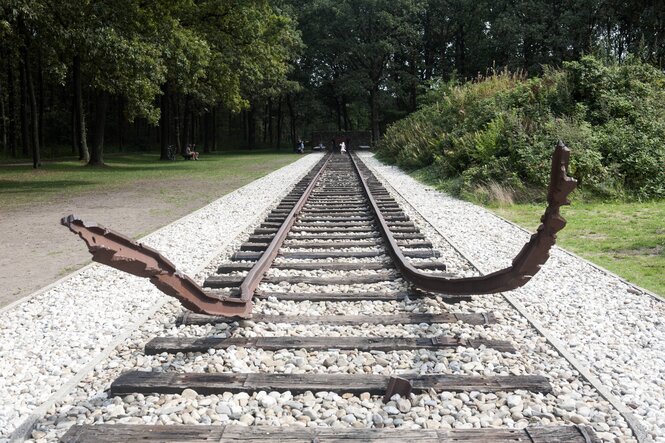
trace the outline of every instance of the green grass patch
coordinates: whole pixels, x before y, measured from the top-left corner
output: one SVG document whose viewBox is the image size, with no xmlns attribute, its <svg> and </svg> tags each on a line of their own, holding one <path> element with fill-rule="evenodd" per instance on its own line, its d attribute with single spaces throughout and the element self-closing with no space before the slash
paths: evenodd
<svg viewBox="0 0 665 443">
<path fill-rule="evenodd" d="M 665 297 L 665 213 L 665 200 L 645 202 L 597 202 L 585 191 L 575 190 L 572 205 L 563 207 L 561 213 L 568 222 L 566 227 L 558 235 L 557 244 L 613 272 L 631 282 Z M 497 193 L 487 195 L 487 187 L 475 187 L 474 192 L 462 191 L 460 178 L 443 178 L 431 167 L 415 170 L 410 173 L 414 178 L 439 190 L 483 206 L 500 216 L 533 232 L 538 226 L 545 207 L 546 190 L 531 189 L 527 198 L 532 201 L 543 200 L 539 203 L 519 203 L 520 195 L 513 195 L 507 199 L 498 198 Z M 518 203 L 506 202 L 512 199 Z"/>
<path fill-rule="evenodd" d="M 642 203 L 633 202 L 599 203 L 573 201 L 573 205 L 563 207 L 561 213 L 569 221 L 564 230 L 559 233 L 557 244 L 601 266 L 634 283 L 665 297 L 665 222 L 665 201 Z M 500 207 L 488 207 L 492 211 L 509 220 L 532 231 L 537 227 L 544 208 L 543 205 L 523 204 Z"/>
<path fill-rule="evenodd" d="M 40 169 L 35 170 L 27 163 L 0 164 L 0 207 L 14 207 L 36 203 L 57 201 L 78 196 L 87 193 L 107 193 L 122 190 L 132 189 L 138 192 L 151 192 L 162 195 L 177 205 L 187 198 L 187 192 L 172 193 L 173 187 L 180 187 L 196 193 L 206 193 L 212 188 L 219 192 L 218 182 L 232 184 L 231 188 L 236 188 L 261 177 L 300 158 L 297 154 L 268 151 L 232 151 L 202 155 L 200 161 L 160 161 L 157 153 L 135 153 L 109 154 L 105 156 L 106 167 L 90 167 L 72 159 L 44 163 Z"/>
</svg>

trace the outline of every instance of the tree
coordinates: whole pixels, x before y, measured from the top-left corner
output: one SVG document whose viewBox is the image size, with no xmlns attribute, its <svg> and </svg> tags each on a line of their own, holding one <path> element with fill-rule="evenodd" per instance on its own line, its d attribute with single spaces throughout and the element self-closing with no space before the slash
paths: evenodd
<svg viewBox="0 0 665 443">
<path fill-rule="evenodd" d="M 340 107 L 338 112 L 341 121 L 348 96 L 364 96 L 367 101 L 370 117 L 370 125 L 373 139 L 377 140 L 380 134 L 381 113 L 380 108 L 382 96 L 387 94 L 386 83 L 397 66 L 396 54 L 407 54 L 408 64 L 414 56 L 413 44 L 418 40 L 419 29 L 418 24 L 419 13 L 423 7 L 423 3 L 416 0 L 369 0 L 351 1 L 318 0 L 297 4 L 302 10 L 301 24 L 308 29 L 304 34 L 313 41 L 304 40 L 315 48 L 309 52 L 309 65 L 315 67 L 314 74 L 321 86 L 327 83 L 335 98 L 335 105 Z"/>
<path fill-rule="evenodd" d="M 44 4 L 38 1 L 17 1 L 12 3 L 2 3 L 3 18 L 0 22 L 2 26 L 5 45 L 4 52 L 12 58 L 16 57 L 20 60 L 19 67 L 21 90 L 21 140 L 24 154 L 27 155 L 31 152 L 33 160 L 33 168 L 38 168 L 41 164 L 40 156 L 39 117 L 33 79 L 33 53 L 40 52 L 40 45 L 44 45 L 44 35 L 40 30 L 48 26 L 48 17 L 44 12 Z M 13 65 L 8 61 L 8 80 L 13 84 Z M 13 96 L 9 100 L 13 102 Z"/>
</svg>

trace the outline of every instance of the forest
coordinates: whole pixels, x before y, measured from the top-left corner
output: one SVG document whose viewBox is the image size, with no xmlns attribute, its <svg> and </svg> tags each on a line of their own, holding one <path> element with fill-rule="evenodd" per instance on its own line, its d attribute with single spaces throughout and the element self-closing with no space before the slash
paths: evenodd
<svg viewBox="0 0 665 443">
<path fill-rule="evenodd" d="M 432 102 L 445 85 L 472 83 L 501 71 L 523 78 L 548 78 L 552 71 L 591 53 L 609 64 L 637 60 L 662 73 L 665 53 L 665 7 L 662 1 L 574 0 L 549 1 L 427 0 L 185 0 L 160 1 L 119 0 L 111 2 L 96 0 L 0 0 L 0 148 L 3 158 L 32 158 L 33 167 L 39 167 L 42 159 L 74 154 L 83 164 L 102 165 L 104 150 L 130 151 L 160 150 L 162 160 L 168 158 L 169 145 L 180 151 L 195 143 L 204 153 L 226 147 L 290 147 L 314 130 L 369 130 L 377 143 L 390 125 Z M 560 111 L 569 117 L 579 110 L 574 100 L 561 105 L 577 107 Z M 477 123 L 475 130 L 495 120 L 491 116 Z"/>
</svg>

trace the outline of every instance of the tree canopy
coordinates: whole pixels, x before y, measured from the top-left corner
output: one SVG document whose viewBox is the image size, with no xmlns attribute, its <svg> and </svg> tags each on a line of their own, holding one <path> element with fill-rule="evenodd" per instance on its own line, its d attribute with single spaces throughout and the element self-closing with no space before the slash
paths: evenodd
<svg viewBox="0 0 665 443">
<path fill-rule="evenodd" d="M 160 146 L 161 159 L 168 159 L 171 145 L 182 152 L 188 144 L 203 143 L 204 151 L 215 149 L 223 129 L 226 142 L 247 147 L 284 145 L 285 133 L 290 143 L 314 130 L 369 130 L 376 141 L 388 125 L 415 111 L 429 96 L 425 93 L 438 81 L 473 79 L 502 67 L 527 76 L 542 75 L 545 66 L 559 67 L 589 54 L 620 61 L 631 55 L 662 70 L 665 58 L 665 8 L 661 1 L 575 0 L 227 0 L 114 1 L 86 0 L 0 0 L 0 131 L 3 153 L 8 156 L 32 155 L 35 168 L 40 164 L 40 149 L 52 154 L 65 144 L 85 163 L 102 165 L 105 136 L 120 150 L 129 139 L 134 150 Z"/>
<path fill-rule="evenodd" d="M 322 104 L 327 115 L 313 114 L 304 124 L 315 126 L 336 124 L 337 129 L 356 127 L 371 129 L 375 138 L 392 122 L 415 110 L 433 79 L 473 79 L 496 68 L 505 68 L 531 76 L 542 74 L 544 66 L 560 66 L 565 61 L 578 60 L 585 54 L 597 53 L 612 59 L 624 60 L 631 53 L 661 68 L 665 65 L 665 5 L 661 2 L 623 2 L 612 0 L 509 1 L 505 0 L 313 0 L 291 0 L 297 7 L 299 23 L 307 47 L 296 68 L 304 71 L 299 77 L 307 80 L 307 87 L 300 97 L 304 109 L 320 109 Z"/>
<path fill-rule="evenodd" d="M 261 90 L 266 95 L 278 95 L 284 87 L 284 80 L 301 45 L 301 41 L 292 19 L 266 0 L 236 1 L 210 0 L 203 1 L 141 2 L 134 0 L 107 2 L 97 0 L 79 1 L 32 0 L 28 1 L 2 0 L 0 21 L 6 78 L 11 125 L 15 122 L 18 111 L 14 108 L 15 70 L 20 72 L 20 88 L 31 91 L 35 82 L 30 74 L 38 72 L 39 78 L 48 73 L 51 86 L 62 88 L 72 85 L 74 142 L 81 159 L 93 164 L 103 164 L 102 153 L 109 100 L 114 100 L 123 119 L 131 122 L 140 117 L 149 125 L 161 124 L 163 151 L 172 140 L 181 145 L 193 142 L 192 131 L 194 119 L 209 115 L 217 106 L 237 112 L 250 106 L 250 100 Z M 20 117 L 23 134 L 34 132 L 36 139 L 23 135 L 20 140 L 23 147 L 39 154 L 40 112 L 36 106 L 25 107 L 22 92 Z M 93 115 L 91 151 L 89 155 L 87 146 L 86 114 Z M 12 154 L 16 153 L 17 138 L 12 136 L 8 142 Z M 29 131 L 25 122 L 30 122 L 34 128 Z"/>
</svg>

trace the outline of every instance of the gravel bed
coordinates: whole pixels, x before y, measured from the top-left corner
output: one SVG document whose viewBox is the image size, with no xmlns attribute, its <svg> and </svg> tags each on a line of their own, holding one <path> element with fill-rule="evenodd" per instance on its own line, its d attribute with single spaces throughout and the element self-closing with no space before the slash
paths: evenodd
<svg viewBox="0 0 665 443">
<path fill-rule="evenodd" d="M 0 312 L 0 417 L 0 441 L 5 440 L 30 413 L 47 400 L 120 335 L 127 326 L 131 325 L 164 300 L 164 296 L 147 281 L 101 265 L 94 265 L 27 301 Z M 221 198 L 201 209 L 140 240 L 161 251 L 184 272 L 193 273 L 218 256 L 220 248 L 239 236 L 251 225 L 262 220 L 269 205 L 276 203 L 320 158 L 319 154 L 306 156 L 296 162 L 247 185 Z"/>
<path fill-rule="evenodd" d="M 476 326 L 463 324 L 369 325 L 364 326 L 267 324 L 248 321 L 214 325 L 175 325 L 175 320 L 182 310 L 178 303 L 170 299 L 106 358 L 65 398 L 55 404 L 37 424 L 32 436 L 37 443 L 56 441 L 73 424 L 95 423 L 160 424 L 227 424 L 288 426 L 446 428 L 515 427 L 578 423 L 592 426 L 604 442 L 632 442 L 631 431 L 616 410 L 598 395 L 528 322 L 499 295 L 488 295 L 452 305 L 445 304 L 440 297 L 399 301 L 298 302 L 277 300 L 276 296 L 254 301 L 256 313 L 295 315 L 385 315 L 400 312 L 425 313 L 469 313 L 494 312 L 499 323 L 491 326 Z M 427 392 L 403 398 L 395 396 L 385 405 L 379 397 L 364 393 L 357 396 L 322 392 L 293 395 L 289 392 L 267 392 L 214 395 L 203 396 L 188 388 L 178 395 L 131 395 L 109 399 L 106 389 L 125 370 L 220 372 L 418 374 L 438 373 L 480 375 L 534 374 L 548 376 L 554 391 L 546 395 L 524 391 L 484 393 Z M 385 336 L 432 337 L 441 334 L 466 338 L 482 338 L 511 341 L 517 349 L 517 353 L 503 353 L 493 349 L 460 347 L 435 351 L 419 350 L 384 352 L 282 350 L 271 352 L 255 349 L 232 348 L 201 353 L 148 356 L 143 354 L 143 345 L 154 336 L 190 337 L 219 336 L 255 337 L 260 336 Z M 262 284 L 260 289 L 278 292 L 340 292 L 405 290 L 407 286 L 401 279 L 394 282 L 368 285 L 344 285 Z M 452 246 L 419 216 L 405 208 L 436 248 L 442 251 L 442 261 L 453 263 L 451 270 L 459 275 L 473 274 L 473 268 Z M 239 245 L 249 232 L 245 228 L 197 278 L 212 272 L 232 253 L 231 247 Z M 376 260 L 351 259 L 356 263 Z M 297 275 L 320 275 L 315 272 Z"/>
<path fill-rule="evenodd" d="M 245 321 L 230 324 L 177 326 L 173 322 L 182 309 L 174 302 L 169 302 L 102 363 L 66 400 L 55 405 L 36 427 L 33 436 L 38 443 L 57 440 L 72 424 L 95 423 L 252 425 L 345 427 L 470 428 L 499 426 L 520 428 L 529 425 L 584 423 L 594 427 L 603 441 L 633 441 L 626 424 L 613 408 L 598 396 L 525 320 L 499 296 L 486 296 L 449 307 L 434 299 L 399 302 L 306 303 L 257 301 L 257 312 L 265 312 L 276 305 L 283 313 L 320 315 L 334 306 L 347 313 L 366 314 L 386 314 L 398 311 L 416 311 L 495 312 L 501 323 L 490 327 L 456 324 L 354 327 L 341 326 L 268 324 Z M 265 392 L 202 396 L 189 389 L 178 395 L 132 395 L 110 398 L 105 392 L 112 380 L 125 370 L 224 372 L 390 374 L 423 374 L 438 373 L 482 375 L 539 374 L 552 379 L 553 393 L 545 395 L 523 391 L 488 393 L 429 392 L 402 398 L 397 396 L 387 403 L 367 393 L 356 396 L 324 392 L 293 395 L 288 392 Z M 436 351 L 425 350 L 382 352 L 334 351 L 319 352 L 294 349 L 266 352 L 261 350 L 233 348 L 199 353 L 145 356 L 142 350 L 144 343 L 154 336 L 190 337 L 217 336 L 383 336 L 432 337 L 440 334 L 468 338 L 509 339 L 516 345 L 517 353 L 502 353 L 493 349 L 460 347 Z"/>
<path fill-rule="evenodd" d="M 638 416 L 653 438 L 660 443 L 665 441 L 665 303 L 652 297 L 640 289 L 558 248 L 554 248 L 547 264 L 526 286 L 510 293 L 555 337 L 567 344 L 571 352 Z M 395 167 L 383 165 L 370 154 L 361 154 L 362 159 L 379 178 L 399 191 L 422 215 L 486 273 L 508 266 L 512 258 L 529 238 L 528 234 L 478 206 L 452 198 L 418 182 Z M 566 217 L 566 207 L 561 212 Z"/>
</svg>

